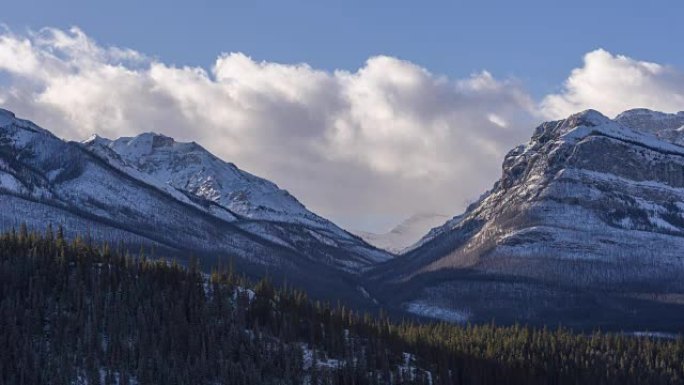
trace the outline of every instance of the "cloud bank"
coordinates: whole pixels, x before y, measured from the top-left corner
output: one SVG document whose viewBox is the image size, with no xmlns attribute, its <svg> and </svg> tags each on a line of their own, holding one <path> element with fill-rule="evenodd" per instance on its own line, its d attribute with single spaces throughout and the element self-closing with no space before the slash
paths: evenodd
<svg viewBox="0 0 684 385">
<path fill-rule="evenodd" d="M 602 50 L 587 53 L 583 67 L 573 70 L 560 92 L 536 102 L 516 79 L 498 79 L 486 71 L 461 79 L 451 79 L 433 73 L 408 61 L 386 56 L 371 57 L 357 70 L 320 71 L 305 64 L 282 64 L 255 60 L 242 53 L 221 53 L 211 68 L 174 66 L 133 50 L 101 46 L 76 27 L 69 30 L 47 29 L 18 35 L 8 30 L 0 34 L 0 104 L 68 139 L 81 140 L 94 133 L 110 137 L 133 135 L 146 131 L 160 132 L 180 140 L 196 140 L 214 153 L 248 171 L 275 181 L 298 197 L 306 206 L 346 227 L 379 230 L 419 211 L 455 214 L 489 187 L 500 175 L 500 162 L 508 149 L 528 138 L 534 125 L 545 117 L 556 118 L 590 107 L 612 115 L 633 106 L 676 111 L 682 104 L 684 76 L 673 68 L 614 55 Z"/>
<path fill-rule="evenodd" d="M 545 116 L 552 118 L 561 118 L 578 111 L 590 108 L 596 109 L 611 117 L 631 108 L 646 108 L 668 112 L 677 112 L 684 109 L 684 73 L 672 67 L 655 63 L 637 60 L 621 55 L 614 55 L 602 49 L 599 49 L 585 54 L 583 66 L 572 70 L 560 93 L 546 96 L 543 100 L 540 107 Z"/>
</svg>

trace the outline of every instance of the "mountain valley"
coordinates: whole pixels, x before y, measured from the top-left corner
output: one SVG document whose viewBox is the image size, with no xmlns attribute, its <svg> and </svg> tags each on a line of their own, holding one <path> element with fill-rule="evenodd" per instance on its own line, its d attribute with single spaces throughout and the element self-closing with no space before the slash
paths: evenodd
<svg viewBox="0 0 684 385">
<path fill-rule="evenodd" d="M 310 211 L 285 190 L 211 154 L 197 143 L 182 143 L 164 135 L 149 133 L 112 140 L 95 136 L 83 142 L 67 142 L 8 111 L 0 110 L 0 226 L 4 232 L 24 224 L 31 230 L 44 231 L 47 226 L 63 226 L 68 237 L 86 237 L 89 242 L 107 242 L 136 253 L 141 247 L 159 256 L 185 258 L 194 254 L 207 271 L 215 266 L 233 264 L 251 277 L 269 276 L 305 289 L 313 296 L 345 302 L 362 309 L 388 308 L 393 314 L 460 323 L 496 321 L 505 324 L 564 325 L 580 329 L 608 329 L 680 331 L 684 321 L 684 151 L 680 140 L 684 116 L 639 109 L 624 112 L 611 120 L 593 109 L 537 126 L 529 142 L 510 151 L 504 159 L 501 178 L 479 200 L 451 219 L 442 215 L 416 215 L 385 235 L 367 233 L 354 235 Z"/>
</svg>

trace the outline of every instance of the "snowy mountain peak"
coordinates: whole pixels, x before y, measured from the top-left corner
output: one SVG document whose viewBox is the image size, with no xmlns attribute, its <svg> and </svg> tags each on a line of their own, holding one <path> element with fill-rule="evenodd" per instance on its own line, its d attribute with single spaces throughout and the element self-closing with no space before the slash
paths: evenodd
<svg viewBox="0 0 684 385">
<path fill-rule="evenodd" d="M 649 110 L 644 108 L 636 108 L 638 109 L 629 110 L 622 113 L 615 117 L 615 121 L 624 126 L 636 130 L 652 134 L 660 138 L 677 142 L 682 138 L 674 131 L 680 131 L 684 125 L 684 111 L 674 113 L 668 113 Z"/>
<path fill-rule="evenodd" d="M 684 144 L 684 111 L 673 113 L 667 113 L 641 108 L 626 111 L 618 115 L 615 119 L 616 122 L 626 127 L 639 131 L 653 135 L 657 137 L 680 145 Z"/>
<path fill-rule="evenodd" d="M 658 118 L 664 115 L 669 115 L 666 113 L 645 108 L 634 108 L 622 112 L 615 117 L 615 120 L 629 119 L 635 117 L 648 117 L 651 119 Z"/>
<path fill-rule="evenodd" d="M 176 143 L 175 138 L 170 137 L 160 134 L 152 132 L 147 132 L 139 135 L 135 137 L 127 143 L 130 146 L 142 145 L 149 146 L 152 148 L 167 147 L 173 147 Z"/>
<path fill-rule="evenodd" d="M 232 163 L 223 161 L 195 142 L 178 142 L 169 136 L 153 133 L 144 133 L 134 137 L 123 137 L 112 141 L 100 140 L 85 144 L 90 150 L 125 172 L 174 195 L 185 195 L 180 200 L 190 197 L 212 202 L 221 209 L 220 216 L 224 218 L 231 216 L 236 216 L 251 220 L 303 225 L 317 230 L 307 235 L 332 244 L 349 243 L 359 243 L 357 239 L 328 220 L 311 212 L 292 195 L 272 182 L 241 170 Z M 374 250 L 361 250 L 370 260 L 387 259 L 387 254 Z"/>
<path fill-rule="evenodd" d="M 656 124 L 674 119 L 680 119 L 684 118 L 684 111 L 680 111 L 676 113 L 669 113 L 643 108 L 635 108 L 633 109 L 627 110 L 617 115 L 614 120 L 620 122 L 628 122 L 634 120 L 639 120 Z"/>
<path fill-rule="evenodd" d="M 592 109 L 588 109 L 581 112 L 574 114 L 570 116 L 564 120 L 564 126 L 568 127 L 572 127 L 585 126 L 590 127 L 602 125 L 611 122 L 611 119 L 607 117 L 598 111 Z"/>
<path fill-rule="evenodd" d="M 478 229 L 461 253 L 476 258 L 467 263 L 478 263 L 479 253 L 498 254 L 505 258 L 515 255 L 542 255 L 552 249 L 555 258 L 609 258 L 617 252 L 606 245 L 632 242 L 617 238 L 622 231 L 640 230 L 642 237 L 656 239 L 665 234 L 684 236 L 684 196 L 681 191 L 684 185 L 681 173 L 684 168 L 684 148 L 662 136 L 671 127 L 681 127 L 680 119 L 684 120 L 684 113 L 670 114 L 642 109 L 623 112 L 614 121 L 594 110 L 586 110 L 559 121 L 542 123 L 527 144 L 515 148 L 504 158 L 502 176 L 491 191 L 455 219 L 425 238 L 421 245 L 456 232 L 466 233 Z M 605 244 L 579 243 L 579 239 L 600 230 L 607 240 Z M 626 255 L 651 254 L 652 250 L 632 246 L 618 252 Z M 536 244 L 542 251 L 529 249 L 529 244 Z"/>
<path fill-rule="evenodd" d="M 245 263 L 278 267 L 313 282 L 306 269 L 333 269 L 338 275 L 340 270 L 357 274 L 374 263 L 389 259 L 390 255 L 373 247 L 308 210 L 292 196 L 269 181 L 247 173 L 213 155 L 196 143 L 180 143 L 167 136 L 153 133 L 146 133 L 133 137 L 111 140 L 95 135 L 81 143 L 63 140 L 27 120 L 19 119 L 3 110 L 0 115 L 5 123 L 0 129 L 0 231 L 23 222 L 39 231 L 49 224 L 61 224 L 72 232 L 87 233 L 97 241 L 125 240 L 133 244 L 162 246 L 169 249 L 238 257 Z"/>
<path fill-rule="evenodd" d="M 88 145 L 96 144 L 108 146 L 111 142 L 112 141 L 108 139 L 101 136 L 97 134 L 93 134 L 81 143 Z"/>
<path fill-rule="evenodd" d="M 177 142 L 171 137 L 152 132 L 146 132 L 133 137 L 124 137 L 114 140 L 110 146 L 118 153 L 123 156 L 130 158 L 151 155 L 156 152 L 164 149 L 168 151 L 172 150 L 183 152 L 188 152 L 194 150 L 200 150 L 199 146 L 194 143 L 185 143 Z"/>
<path fill-rule="evenodd" d="M 10 123 L 16 119 L 16 117 L 14 113 L 8 110 L 0 108 L 0 126 L 4 126 Z"/>
<path fill-rule="evenodd" d="M 270 181 L 253 175 L 240 169 L 233 164 L 220 159 L 195 142 L 177 142 L 173 138 L 160 134 L 148 132 L 132 137 L 124 137 L 113 140 L 101 138 L 83 142 L 89 149 L 114 164 L 119 164 L 118 168 L 132 168 L 152 183 L 157 183 L 163 189 L 171 188 L 189 195 L 214 202 L 231 212 L 251 219 L 303 224 L 328 229 L 340 234 L 345 232 L 332 223 L 312 213 L 294 197 Z"/>
<path fill-rule="evenodd" d="M 507 316 L 528 321 L 541 314 L 557 317 L 565 322 L 585 323 L 588 315 L 603 312 L 611 301 L 624 301 L 630 291 L 684 293 L 684 260 L 681 255 L 684 245 L 684 148 L 665 139 L 656 125 L 683 115 L 632 111 L 612 120 L 595 111 L 588 110 L 559 121 L 541 123 L 527 144 L 514 148 L 504 159 L 501 177 L 489 192 L 464 212 L 428 234 L 412 249 L 377 270 L 378 278 L 395 286 L 385 292 L 392 294 L 402 289 L 401 306 L 411 311 L 415 304 L 426 304 L 452 312 L 468 309 L 474 317 L 483 320 Z M 589 299 L 576 302 L 567 300 L 580 291 L 587 293 Z M 624 314 L 624 309 L 616 305 L 617 313 Z M 633 117 L 647 117 L 637 121 Z"/>
<path fill-rule="evenodd" d="M 520 200 L 551 191 L 558 180 L 572 180 L 579 169 L 591 169 L 594 174 L 586 179 L 598 178 L 598 172 L 608 175 L 617 175 L 628 180 L 635 178 L 641 182 L 647 177 L 671 187 L 684 186 L 676 174 L 664 177 L 647 168 L 656 166 L 652 160 L 665 154 L 684 158 L 684 112 L 666 113 L 641 108 L 625 111 L 612 120 L 595 110 L 590 109 L 574 114 L 563 120 L 544 122 L 536 128 L 529 142 L 512 149 L 504 158 L 501 177 L 492 190 L 485 194 L 463 214 L 458 215 L 444 225 L 431 231 L 409 251 L 445 234 L 467 223 L 466 218 L 473 213 L 483 214 L 479 210 L 488 211 L 495 201 L 501 199 Z M 632 151 L 639 148 L 653 153 L 652 158 L 643 159 L 638 167 L 627 168 L 611 159 L 621 157 L 629 158 L 630 152 L 624 151 L 607 152 L 619 142 Z M 655 226 L 652 231 L 662 231 L 662 226 Z M 684 236 L 684 228 L 676 231 Z M 602 158 L 595 154 L 604 154 Z M 653 222 L 660 221 L 656 217 Z M 669 170 L 666 175 L 673 173 Z"/>
<path fill-rule="evenodd" d="M 581 128 L 590 128 L 603 126 L 614 122 L 596 110 L 589 109 L 569 116 L 565 119 L 554 121 L 544 122 L 536 128 L 533 134 L 533 139 L 537 141 L 545 141 L 550 138 L 557 137 L 577 130 Z M 511 152 L 524 150 L 524 146 L 520 146 Z"/>
<path fill-rule="evenodd" d="M 41 127 L 29 120 L 19 118 L 11 111 L 0 108 L 0 127 L 5 131 L 4 134 L 12 137 L 17 141 L 24 144 L 31 137 L 36 136 L 44 139 L 49 137 L 49 140 L 60 140 L 51 132 Z"/>
</svg>

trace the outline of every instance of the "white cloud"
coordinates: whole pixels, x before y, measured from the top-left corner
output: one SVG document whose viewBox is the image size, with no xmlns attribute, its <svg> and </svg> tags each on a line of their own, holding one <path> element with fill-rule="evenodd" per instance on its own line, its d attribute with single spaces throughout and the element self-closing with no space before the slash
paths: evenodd
<svg viewBox="0 0 684 385">
<path fill-rule="evenodd" d="M 585 54 L 583 66 L 572 71 L 560 93 L 547 96 L 541 103 L 541 109 L 545 116 L 554 119 L 563 118 L 574 112 L 590 108 L 596 109 L 611 117 L 631 108 L 646 108 L 668 112 L 676 112 L 684 109 L 684 73 L 672 67 L 644 61 L 640 61 L 621 55 L 614 55 L 601 49 Z"/>
<path fill-rule="evenodd" d="M 10 81 L 0 89 L 0 100 L 3 106 L 50 129 L 57 134 L 70 139 L 82 139 L 94 132 L 111 137 L 136 134 L 145 131 L 161 132 L 181 140 L 195 140 L 223 158 L 247 170 L 275 181 L 316 211 L 351 227 L 369 227 L 380 222 L 386 225 L 419 211 L 455 213 L 492 184 L 500 172 L 500 160 L 510 147 L 528 138 L 536 105 L 516 81 L 496 79 L 486 71 L 456 81 L 435 75 L 412 63 L 387 56 L 372 57 L 357 71 L 322 72 L 302 63 L 295 65 L 259 62 L 241 53 L 221 54 L 209 72 L 201 67 L 175 67 L 130 50 L 100 46 L 76 27 L 67 31 L 49 29 L 17 35 L 7 31 L 0 35 L 0 69 Z"/>
</svg>

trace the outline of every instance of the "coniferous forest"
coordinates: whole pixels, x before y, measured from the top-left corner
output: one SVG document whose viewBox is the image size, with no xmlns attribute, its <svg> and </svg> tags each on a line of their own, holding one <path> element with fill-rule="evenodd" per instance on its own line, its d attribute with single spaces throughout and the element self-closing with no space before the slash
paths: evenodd
<svg viewBox="0 0 684 385">
<path fill-rule="evenodd" d="M 253 285 L 227 266 L 204 275 L 194 262 L 186 266 L 167 261 L 146 259 L 145 255 L 127 256 L 120 247 L 90 244 L 79 237 L 67 242 L 61 228 L 41 234 L 29 233 L 25 227 L 0 236 L 0 384 L 671 384 L 684 383 L 684 341 L 646 338 L 604 333 L 578 334 L 561 328 L 535 329 L 520 326 L 500 327 L 493 325 L 462 326 L 439 323 L 396 322 L 383 315 L 359 314 L 350 309 L 310 300 L 305 293 L 294 288 L 276 287 L 265 279 Z"/>
</svg>

